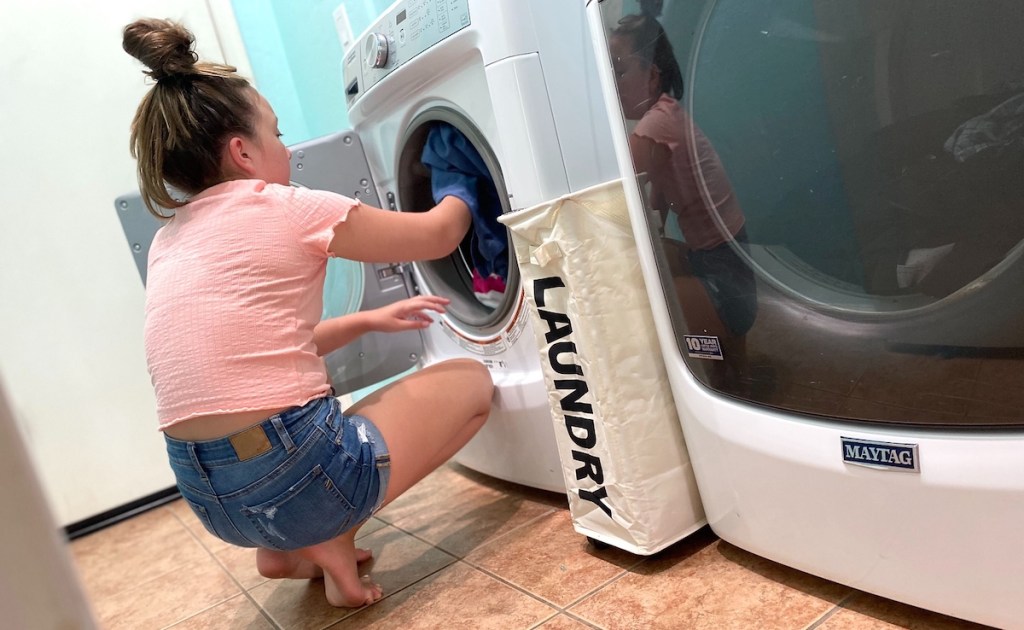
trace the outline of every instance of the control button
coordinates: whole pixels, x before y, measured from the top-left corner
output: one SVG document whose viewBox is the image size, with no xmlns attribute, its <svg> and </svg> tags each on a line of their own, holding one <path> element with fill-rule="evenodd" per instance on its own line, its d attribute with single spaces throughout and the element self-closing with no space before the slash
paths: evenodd
<svg viewBox="0 0 1024 630">
<path fill-rule="evenodd" d="M 371 69 L 378 68 L 383 68 L 387 64 L 389 49 L 387 37 L 383 34 L 379 33 L 371 33 L 367 37 L 364 43 L 364 57 L 367 67 Z"/>
</svg>

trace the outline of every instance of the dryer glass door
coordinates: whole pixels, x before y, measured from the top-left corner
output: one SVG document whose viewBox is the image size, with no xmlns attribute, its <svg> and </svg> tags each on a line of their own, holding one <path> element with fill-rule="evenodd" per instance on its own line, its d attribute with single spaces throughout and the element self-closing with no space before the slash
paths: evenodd
<svg viewBox="0 0 1024 630">
<path fill-rule="evenodd" d="M 668 297 L 677 347 L 696 379 L 722 394 L 787 411 L 872 423 L 968 428 L 1024 426 L 1024 167 L 1024 3 L 1006 0 L 978 3 L 947 0 L 789 0 L 755 3 L 744 0 L 591 0 L 600 51 L 609 64 L 623 134 L 645 206 L 633 214 L 645 220 L 660 268 L 658 278 Z"/>
</svg>

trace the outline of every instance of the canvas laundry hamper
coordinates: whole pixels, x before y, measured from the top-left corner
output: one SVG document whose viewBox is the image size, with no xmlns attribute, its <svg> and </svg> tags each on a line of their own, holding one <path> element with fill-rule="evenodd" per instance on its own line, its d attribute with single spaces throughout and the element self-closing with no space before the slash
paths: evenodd
<svg viewBox="0 0 1024 630">
<path fill-rule="evenodd" d="M 514 246 L 538 344 L 574 529 L 588 537 L 640 555 L 650 555 L 688 535 L 706 522 L 666 374 L 620 180 L 615 180 L 527 209 L 512 212 L 499 218 L 508 228 Z"/>
</svg>

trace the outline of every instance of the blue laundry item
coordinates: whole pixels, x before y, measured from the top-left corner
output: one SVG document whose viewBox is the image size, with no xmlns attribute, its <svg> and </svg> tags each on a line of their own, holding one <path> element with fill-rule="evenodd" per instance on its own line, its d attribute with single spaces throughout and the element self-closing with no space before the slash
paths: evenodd
<svg viewBox="0 0 1024 630">
<path fill-rule="evenodd" d="M 500 200 L 490 174 L 482 158 L 466 137 L 452 125 L 441 122 L 434 122 L 430 130 L 421 157 L 422 163 L 431 169 L 431 187 L 434 200 L 437 204 L 446 196 L 451 195 L 459 198 L 468 205 L 473 219 L 472 262 L 475 269 L 483 278 L 495 274 L 506 280 L 508 272 L 508 240 L 506 228 L 497 221 L 502 211 Z"/>
</svg>

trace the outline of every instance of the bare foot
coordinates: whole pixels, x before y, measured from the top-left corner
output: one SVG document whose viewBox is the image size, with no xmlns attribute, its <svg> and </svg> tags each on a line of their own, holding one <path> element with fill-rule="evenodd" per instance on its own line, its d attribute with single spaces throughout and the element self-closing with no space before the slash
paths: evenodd
<svg viewBox="0 0 1024 630">
<path fill-rule="evenodd" d="M 332 606 L 354 608 L 374 603 L 382 598 L 382 588 L 367 576 L 359 577 L 360 587 L 355 593 L 351 588 L 343 593 L 329 576 L 325 575 L 324 579 L 325 587 L 325 594 L 328 601 Z"/>
<path fill-rule="evenodd" d="M 302 557 L 296 552 L 284 552 L 260 548 L 257 552 L 257 569 L 262 576 L 275 579 L 315 579 L 324 577 L 323 569 L 312 561 Z M 358 565 L 373 559 L 372 549 L 355 548 L 355 560 Z"/>
<path fill-rule="evenodd" d="M 362 563 L 372 559 L 373 557 L 372 550 L 360 548 L 355 548 L 355 558 L 357 563 Z"/>
<path fill-rule="evenodd" d="M 351 530 L 336 538 L 314 546 L 301 549 L 296 552 L 303 558 L 322 568 L 324 573 L 325 594 L 330 605 L 341 607 L 358 607 L 374 603 L 383 597 L 381 587 L 370 580 L 368 576 L 360 576 L 359 563 L 372 559 L 372 553 L 364 549 L 356 549 L 354 544 L 355 530 Z"/>
<path fill-rule="evenodd" d="M 262 576 L 274 579 L 290 578 L 295 579 L 310 579 L 322 577 L 323 573 L 321 568 L 309 560 L 302 557 L 296 552 L 286 552 L 260 548 L 257 552 L 257 569 Z"/>
</svg>

